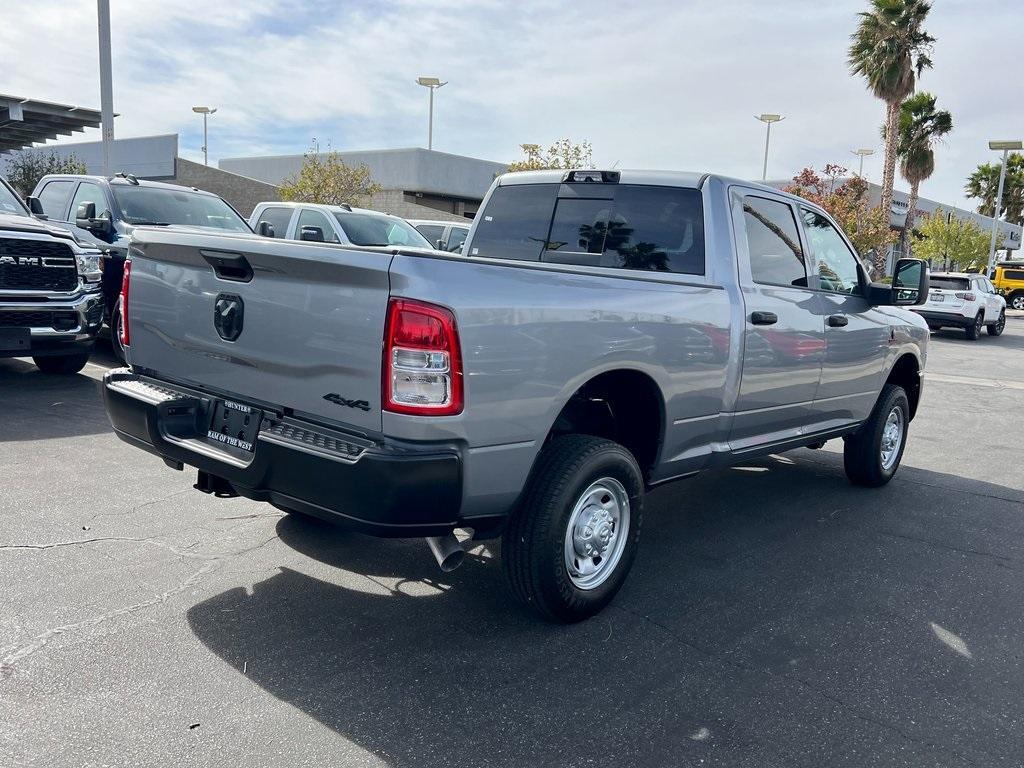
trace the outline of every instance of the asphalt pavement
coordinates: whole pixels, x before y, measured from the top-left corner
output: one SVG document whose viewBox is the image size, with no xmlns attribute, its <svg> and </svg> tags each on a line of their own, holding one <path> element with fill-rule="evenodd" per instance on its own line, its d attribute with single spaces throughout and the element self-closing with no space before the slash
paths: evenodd
<svg viewBox="0 0 1024 768">
<path fill-rule="evenodd" d="M 441 574 L 423 542 L 376 540 L 277 512 L 267 504 L 211 498 L 193 490 L 194 474 L 178 472 L 113 437 L 100 402 L 97 379 L 114 360 L 102 354 L 80 376 L 45 376 L 20 359 L 0 364 L 0 766 L 662 766 L 1018 766 L 1024 763 L 1024 480 L 1020 458 L 1024 405 L 1024 318 L 1014 317 L 1003 337 L 970 342 L 951 330 L 933 335 L 924 400 L 897 478 L 879 491 L 854 488 L 844 478 L 839 444 L 794 452 L 667 486 L 650 495 L 639 557 L 627 584 L 609 609 L 591 621 L 567 627 L 541 623 L 506 596 L 494 546 L 478 547 L 455 573 Z"/>
</svg>

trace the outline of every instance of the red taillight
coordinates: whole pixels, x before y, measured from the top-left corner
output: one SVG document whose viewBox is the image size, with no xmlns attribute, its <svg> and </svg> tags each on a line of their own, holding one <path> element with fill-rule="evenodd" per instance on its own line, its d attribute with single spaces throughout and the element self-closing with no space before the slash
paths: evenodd
<svg viewBox="0 0 1024 768">
<path fill-rule="evenodd" d="M 976 295 L 972 292 L 954 292 L 954 296 L 961 299 L 968 301 L 975 301 Z"/>
<path fill-rule="evenodd" d="M 131 260 L 126 260 L 123 267 L 123 275 L 119 303 L 120 325 L 119 333 L 122 346 L 130 346 L 130 338 L 128 317 L 129 305 L 129 293 L 131 266 Z"/>
<path fill-rule="evenodd" d="M 382 401 L 384 411 L 418 415 L 452 415 L 461 413 L 463 406 L 463 374 L 460 348 L 455 318 L 451 311 L 443 307 L 412 300 L 393 298 L 389 302 L 384 341 Z"/>
</svg>

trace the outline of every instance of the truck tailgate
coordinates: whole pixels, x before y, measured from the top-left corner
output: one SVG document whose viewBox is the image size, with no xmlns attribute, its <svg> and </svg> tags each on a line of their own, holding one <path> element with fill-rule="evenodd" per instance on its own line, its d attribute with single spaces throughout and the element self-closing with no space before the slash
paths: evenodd
<svg viewBox="0 0 1024 768">
<path fill-rule="evenodd" d="M 363 430 L 381 430 L 381 368 L 382 342 L 389 291 L 390 255 L 312 243 L 159 229 L 138 229 L 133 237 L 131 283 L 128 316 L 130 332 L 129 362 L 162 377 L 234 396 L 237 400 L 266 404 Z M 215 325 L 215 307 L 220 297 L 234 321 L 241 321 L 241 332 L 234 341 L 224 339 L 225 323 Z"/>
</svg>

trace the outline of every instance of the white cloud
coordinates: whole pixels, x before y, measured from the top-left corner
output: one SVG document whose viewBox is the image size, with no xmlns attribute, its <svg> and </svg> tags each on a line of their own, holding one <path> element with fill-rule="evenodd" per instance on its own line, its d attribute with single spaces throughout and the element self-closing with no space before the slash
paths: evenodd
<svg viewBox="0 0 1024 768">
<path fill-rule="evenodd" d="M 845 69 L 846 45 L 862 0 L 812 4 L 796 0 L 709 2 L 591 0 L 585 3 L 410 0 L 308 3 L 297 0 L 255 0 L 244 2 L 113 0 L 116 129 L 119 136 L 181 132 L 183 155 L 198 157 L 200 123 L 190 107 L 203 102 L 220 108 L 210 124 L 212 156 L 303 151 L 313 134 L 339 148 L 406 146 L 424 142 L 427 94 L 413 82 L 417 75 L 435 74 L 451 82 L 437 95 L 436 148 L 494 159 L 511 159 L 522 141 L 545 143 L 563 136 L 591 139 L 599 165 L 720 171 L 746 178 L 759 175 L 764 133 L 753 114 L 777 110 L 788 117 L 773 133 L 771 176 L 793 176 L 805 164 L 854 163 L 851 148 L 876 145 L 880 153 L 866 163 L 868 176 L 879 177 L 882 108 Z M 922 81 L 954 115 L 955 131 L 938 153 L 936 175 L 921 189 L 925 197 L 961 203 L 963 179 L 977 163 L 991 159 L 985 140 L 1024 134 L 1019 88 L 1021 63 L 991 30 L 1012 29 L 1017 15 L 1001 0 L 947 1 L 935 6 L 927 27 L 936 36 L 935 67 Z M 94 0 L 34 0 L 31 13 L 6 14 L 0 37 L 5 64 L 0 90 L 34 98 L 99 106 Z"/>
</svg>

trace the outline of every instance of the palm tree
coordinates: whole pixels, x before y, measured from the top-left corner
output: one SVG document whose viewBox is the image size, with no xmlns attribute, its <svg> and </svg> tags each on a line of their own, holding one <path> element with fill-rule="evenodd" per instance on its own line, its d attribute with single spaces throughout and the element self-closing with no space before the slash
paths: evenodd
<svg viewBox="0 0 1024 768">
<path fill-rule="evenodd" d="M 900 160 L 900 173 L 911 186 L 903 237 L 907 238 L 913 226 L 920 184 L 931 176 L 935 168 L 933 144 L 952 130 L 952 118 L 948 111 L 936 109 L 936 96 L 926 92 L 919 92 L 904 101 L 900 107 L 897 143 L 897 154 Z"/>
<path fill-rule="evenodd" d="M 1008 155 L 1003 194 L 1001 205 L 1001 218 L 1016 225 L 1024 225 L 1024 154 L 1014 152 Z M 968 179 L 965 188 L 966 196 L 979 199 L 978 212 L 986 216 L 993 216 L 1001 167 L 1001 163 L 987 163 L 978 166 Z"/>
<path fill-rule="evenodd" d="M 848 56 L 848 63 L 853 74 L 863 76 L 873 94 L 887 104 L 886 119 L 886 135 L 881 207 L 887 214 L 891 206 L 897 151 L 898 125 L 901 103 L 915 91 L 916 79 L 924 70 L 932 65 L 929 55 L 934 39 L 921 28 L 932 5 L 924 0 L 870 0 L 870 10 L 859 14 L 860 19 L 856 30 L 852 36 Z M 876 270 L 881 275 L 885 270 L 885 253 L 876 255 Z"/>
</svg>

